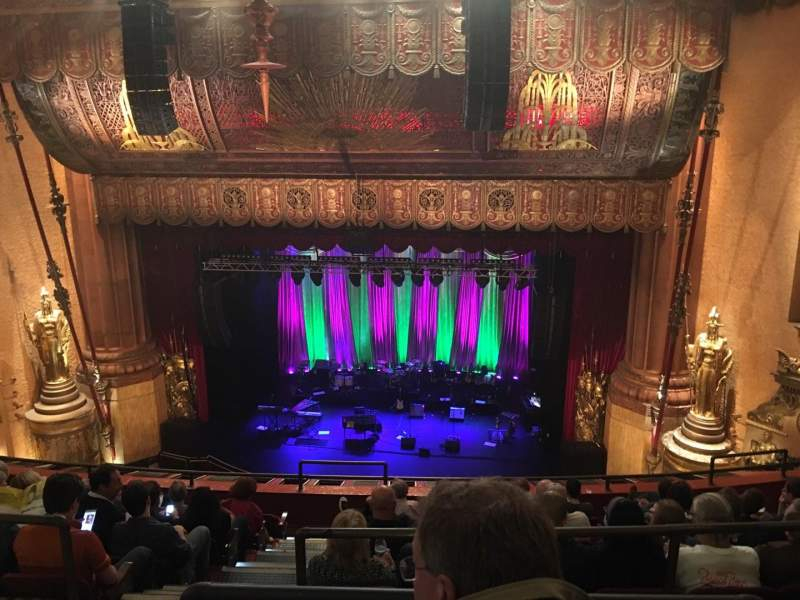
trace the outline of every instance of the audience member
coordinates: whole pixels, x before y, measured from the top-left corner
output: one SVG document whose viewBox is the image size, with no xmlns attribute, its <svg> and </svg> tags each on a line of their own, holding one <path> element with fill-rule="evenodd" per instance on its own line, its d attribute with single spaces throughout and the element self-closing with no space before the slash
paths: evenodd
<svg viewBox="0 0 800 600">
<path fill-rule="evenodd" d="M 312 558 L 308 565 L 308 576 L 310 585 L 371 587 L 380 586 L 393 586 L 397 584 L 397 578 L 392 569 L 394 564 L 389 551 L 379 556 L 372 556 L 368 539 L 334 539 L 327 539 L 327 547 L 323 553 Z M 334 519 L 330 527 L 337 528 L 363 528 L 368 525 L 363 514 L 353 509 L 341 511 Z"/>
<path fill-rule="evenodd" d="M 593 548 L 577 541 L 574 537 L 560 536 L 558 540 L 559 554 L 562 573 L 565 580 L 585 590 L 592 590 L 596 588 L 594 567 L 596 560 L 596 553 Z M 568 500 L 557 493 L 551 492 L 536 494 L 534 501 L 548 518 L 554 527 L 564 527 L 568 514 Z"/>
<path fill-rule="evenodd" d="M 81 519 L 87 510 L 96 510 L 92 531 L 100 538 L 106 551 L 110 551 L 111 533 L 115 524 L 124 521 L 125 517 L 124 511 L 116 502 L 122 487 L 122 483 L 120 473 L 117 468 L 109 464 L 104 464 L 93 469 L 89 475 L 90 490 L 81 500 L 77 517 Z"/>
<path fill-rule="evenodd" d="M 743 512 L 743 506 L 742 497 L 735 488 L 730 487 L 726 487 L 719 490 L 718 492 L 728 503 L 731 508 L 734 521 L 738 522 L 742 520 Z"/>
<path fill-rule="evenodd" d="M 741 496 L 741 514 L 737 520 L 743 522 L 754 523 L 774 520 L 774 516 L 766 512 L 766 499 L 764 494 L 759 488 L 748 488 Z M 773 531 L 746 531 L 740 533 L 737 538 L 737 544 L 744 546 L 755 547 L 772 541 L 784 539 L 783 533 Z"/>
<path fill-rule="evenodd" d="M 524 492 L 529 494 L 535 492 L 535 484 L 533 487 L 527 479 L 519 477 L 510 477 L 503 479 L 507 482 L 517 486 Z"/>
<path fill-rule="evenodd" d="M 26 490 L 30 486 L 40 482 L 42 479 L 41 475 L 33 469 L 28 469 L 16 475 L 9 482 L 10 487 L 22 490 Z"/>
<path fill-rule="evenodd" d="M 395 494 L 391 487 L 385 486 L 380 486 L 373 489 L 367 501 L 370 509 L 369 514 L 366 518 L 369 527 L 380 528 L 399 528 L 412 527 L 413 523 L 408 516 L 403 514 L 399 515 L 395 514 L 396 502 Z M 411 552 L 409 545 L 412 540 L 404 538 L 391 538 L 386 541 L 394 560 L 398 561 Z"/>
<path fill-rule="evenodd" d="M 654 536 L 640 535 L 607 536 L 600 547 L 597 563 L 597 587 L 602 588 L 657 588 L 662 586 L 666 569 L 666 561 L 660 541 Z M 607 526 L 645 526 L 645 514 L 637 502 L 628 498 L 619 497 L 612 500 L 607 509 L 606 522 Z"/>
<path fill-rule="evenodd" d="M 800 478 L 793 477 L 786 480 L 785 484 L 780 495 L 777 510 L 777 516 L 782 519 L 785 511 L 792 502 L 797 499 L 800 499 Z"/>
<path fill-rule="evenodd" d="M 24 573 L 62 573 L 64 568 L 58 530 L 53 526 L 29 525 L 20 529 L 13 546 L 20 570 Z M 73 557 L 77 578 L 91 585 L 114 586 L 119 580 L 119 574 L 95 532 L 83 531 L 74 527 L 70 530 Z M 43 501 L 46 514 L 61 516 L 70 524 L 74 522 L 83 488 L 79 478 L 72 474 L 61 473 L 50 476 L 44 484 Z M 136 573 L 143 574 L 147 572 L 150 561 L 150 553 L 145 549 L 131 545 L 117 563 L 132 562 Z M 140 588 L 149 582 L 139 577 Z"/>
<path fill-rule="evenodd" d="M 738 587 L 759 586 L 759 558 L 753 548 L 732 545 L 730 534 L 724 533 L 697 534 L 697 544 L 693 547 L 681 546 L 678 557 L 676 584 L 686 590 L 702 586 L 719 587 Z M 693 522 L 697 524 L 724 523 L 733 521 L 732 510 L 727 502 L 719 493 L 704 493 L 695 498 L 692 505 Z"/>
<path fill-rule="evenodd" d="M 195 528 L 203 526 L 208 529 L 211 536 L 211 544 L 210 559 L 213 564 L 223 564 L 225 560 L 225 553 L 232 525 L 233 517 L 230 512 L 222 508 L 218 498 L 207 486 L 194 489 L 190 497 L 188 506 L 184 516 L 179 522 L 190 534 Z"/>
<path fill-rule="evenodd" d="M 558 559 L 558 548 L 554 530 L 547 517 L 531 498 L 514 485 L 501 481 L 482 479 L 466 482 L 439 482 L 428 496 L 414 540 L 414 559 L 416 576 L 414 586 L 415 600 L 453 600 L 485 591 L 475 597 L 487 600 L 513 597 L 586 598 L 582 592 L 570 584 L 557 580 L 561 574 Z"/>
<path fill-rule="evenodd" d="M 655 503 L 652 510 L 652 516 L 651 525 L 683 524 L 687 522 L 686 515 L 683 507 L 674 500 L 668 499 L 662 499 Z"/>
<path fill-rule="evenodd" d="M 687 514 L 687 518 L 691 518 L 690 514 L 694 495 L 692 489 L 686 481 L 679 479 L 675 479 L 669 487 L 667 491 L 667 498 L 674 500 L 682 507 Z"/>
<path fill-rule="evenodd" d="M 151 511 L 151 517 L 152 517 L 159 521 L 170 523 L 172 519 L 164 513 L 161 507 L 163 499 L 163 496 L 161 488 L 158 482 L 150 480 L 143 482 L 147 490 L 150 501 Z"/>
<path fill-rule="evenodd" d="M 671 477 L 664 477 L 659 480 L 657 487 L 658 500 L 669 499 L 669 489 L 672 485 L 678 479 Z"/>
<path fill-rule="evenodd" d="M 581 497 L 581 492 L 582 486 L 580 480 L 573 478 L 567 480 L 565 486 L 568 511 L 570 513 L 578 511 L 583 513 L 590 519 L 594 512 L 594 507 L 591 503 L 583 501 Z"/>
<path fill-rule="evenodd" d="M 390 486 L 396 498 L 395 512 L 396 516 L 405 515 L 412 523 L 416 523 L 419 517 L 419 504 L 417 501 L 408 499 L 408 483 L 402 479 L 394 479 Z"/>
<path fill-rule="evenodd" d="M 264 514 L 258 504 L 253 500 L 257 491 L 257 483 L 255 479 L 251 477 L 239 477 L 230 488 L 230 497 L 221 502 L 222 506 L 233 515 L 234 519 L 243 518 L 246 523 L 248 538 L 253 539 L 258 535 L 264 524 Z"/>
<path fill-rule="evenodd" d="M 4 523 L 0 525 L 0 576 L 8 572 L 15 572 L 18 568 L 13 551 L 13 542 L 19 529 L 17 524 Z M 8 486 L 8 467 L 4 461 L 0 461 L 0 513 L 16 514 L 19 508 L 16 490 Z"/>
<path fill-rule="evenodd" d="M 567 492 L 566 488 L 563 484 L 554 482 L 546 479 L 540 481 L 536 488 L 536 495 L 550 493 L 555 493 L 567 499 Z M 591 523 L 587 515 L 579 510 L 569 511 L 564 526 L 567 527 L 590 527 Z"/>
<path fill-rule="evenodd" d="M 172 482 L 167 492 L 166 507 L 173 506 L 170 517 L 172 521 L 176 521 L 183 517 L 188 506 L 186 503 L 186 499 L 188 494 L 185 482 L 178 480 Z"/>
<path fill-rule="evenodd" d="M 787 541 L 771 542 L 757 547 L 756 549 L 760 562 L 760 578 L 763 585 L 779 588 L 788 585 L 800 585 L 800 535 L 800 530 L 785 532 Z M 793 502 L 784 512 L 783 521 L 796 523 L 800 521 L 800 499 Z"/>
<path fill-rule="evenodd" d="M 144 546 L 152 551 L 156 565 L 157 579 L 160 584 L 173 583 L 190 583 L 205 576 L 209 564 L 210 534 L 207 527 L 199 526 L 188 534 L 182 526 L 159 522 L 151 516 L 151 499 L 148 488 L 143 481 L 134 481 L 127 484 L 122 492 L 122 502 L 126 510 L 131 517 L 127 522 L 114 524 L 112 536 L 112 556 L 121 556 L 137 546 Z"/>
</svg>

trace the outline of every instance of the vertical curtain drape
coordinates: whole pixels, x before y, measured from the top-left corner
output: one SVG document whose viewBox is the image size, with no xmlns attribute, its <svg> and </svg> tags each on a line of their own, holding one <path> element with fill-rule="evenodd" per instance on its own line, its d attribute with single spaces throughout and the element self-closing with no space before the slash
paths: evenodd
<svg viewBox="0 0 800 600">
<path fill-rule="evenodd" d="M 531 307 L 530 302 L 531 286 L 527 286 L 521 290 L 516 289 L 518 278 L 516 274 L 511 277 L 505 292 L 501 293 L 503 305 L 503 316 L 501 336 L 503 343 L 500 348 L 498 362 L 498 372 L 502 375 L 509 375 L 526 371 L 529 359 L 529 344 Z M 527 267 L 533 263 L 532 253 L 527 253 L 518 258 L 518 264 Z"/>
<path fill-rule="evenodd" d="M 330 267 L 324 272 L 322 289 L 324 290 L 329 350 L 329 356 L 340 366 L 351 369 L 357 362 L 356 357 L 353 330 L 349 304 L 347 271 L 342 267 Z M 328 256 L 344 256 L 348 254 L 337 247 L 328 252 Z"/>
<path fill-rule="evenodd" d="M 461 275 L 455 321 L 450 365 L 458 369 L 465 369 L 474 366 L 477 347 L 478 331 L 483 294 L 483 290 L 477 285 L 475 272 L 465 271 Z M 464 258 L 465 262 L 481 259 L 481 253 L 465 253 Z"/>
<path fill-rule="evenodd" d="M 435 351 L 435 360 L 450 364 L 453 342 L 453 336 L 455 325 L 456 299 L 461 277 L 457 275 L 449 277 L 445 277 L 438 289 L 437 308 L 437 317 Z M 448 254 L 446 258 L 452 258 Z"/>
<path fill-rule="evenodd" d="M 493 273 L 489 282 L 483 291 L 483 299 L 480 314 L 475 362 L 475 367 L 485 367 L 490 371 L 496 371 L 499 356 L 501 327 L 500 322 L 501 312 L 499 304 L 499 292 L 496 277 Z"/>
<path fill-rule="evenodd" d="M 295 367 L 308 359 L 305 324 L 303 313 L 302 287 L 293 281 L 289 272 L 285 271 L 281 274 L 278 289 L 278 324 L 279 342 L 278 346 L 279 364 L 280 369 L 284 372 Z"/>
<path fill-rule="evenodd" d="M 373 363 L 372 350 L 368 287 L 366 278 L 362 277 L 358 287 L 348 281 L 348 296 L 350 304 L 350 311 L 356 355 L 359 363 Z"/>
<path fill-rule="evenodd" d="M 390 273 L 387 269 L 384 273 L 383 285 L 379 286 L 375 284 L 372 277 L 368 275 L 369 297 L 369 308 L 370 312 L 373 356 L 373 360 L 377 363 L 383 362 L 389 364 L 396 362 L 396 348 L 394 302 L 393 286 L 390 279 Z"/>
<path fill-rule="evenodd" d="M 319 286 L 315 286 L 307 276 L 302 281 L 302 296 L 306 335 L 308 360 L 312 368 L 317 360 L 327 360 L 329 356 L 327 338 L 323 289 Z"/>
</svg>

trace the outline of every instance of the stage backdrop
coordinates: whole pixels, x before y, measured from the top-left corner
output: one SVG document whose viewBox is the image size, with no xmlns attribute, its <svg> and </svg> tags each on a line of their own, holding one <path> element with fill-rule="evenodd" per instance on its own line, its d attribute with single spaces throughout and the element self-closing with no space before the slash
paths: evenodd
<svg viewBox="0 0 800 600">
<path fill-rule="evenodd" d="M 494 273 L 485 288 L 478 285 L 474 271 L 457 271 L 446 273 L 440 285 L 434 286 L 426 269 L 422 285 L 415 285 L 407 271 L 400 286 L 393 283 L 390 269 L 383 272 L 383 285 L 377 285 L 372 277 L 364 273 L 358 286 L 351 281 L 345 267 L 332 266 L 324 268 L 321 285 L 315 285 L 307 275 L 299 284 L 288 271 L 281 274 L 279 285 L 278 320 L 280 367 L 289 373 L 307 364 L 313 366 L 317 360 L 330 360 L 346 368 L 361 364 L 393 364 L 414 361 L 425 363 L 442 361 L 457 369 L 480 368 L 510 376 L 527 371 L 531 293 L 530 285 L 521 290 L 516 289 L 517 276 L 512 276 L 506 289 L 500 291 Z M 466 265 L 473 261 L 498 257 L 488 252 L 440 252 L 436 249 L 417 253 L 410 247 L 398 253 L 384 247 L 373 254 L 380 257 L 419 258 L 447 258 L 463 260 Z M 306 254 L 324 256 L 349 256 L 338 245 L 328 251 L 299 251 L 292 246 L 284 250 L 286 254 Z M 515 265 L 526 266 L 532 265 L 533 253 L 513 254 Z"/>
</svg>

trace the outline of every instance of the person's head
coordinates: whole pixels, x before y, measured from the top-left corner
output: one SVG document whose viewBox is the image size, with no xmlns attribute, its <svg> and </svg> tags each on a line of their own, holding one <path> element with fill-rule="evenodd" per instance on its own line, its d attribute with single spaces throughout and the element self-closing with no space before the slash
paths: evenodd
<svg viewBox="0 0 800 600">
<path fill-rule="evenodd" d="M 537 577 L 561 578 L 555 532 L 548 518 L 528 494 L 511 484 L 501 481 L 480 479 L 467 482 L 443 482 L 438 484 L 427 497 L 427 502 L 414 538 L 413 548 L 416 576 L 414 587 L 416 600 L 452 600 L 496 586 Z"/>
<path fill-rule="evenodd" d="M 396 497 L 391 487 L 387 486 L 379 486 L 372 490 L 369 501 L 371 510 L 374 517 L 378 519 L 390 519 L 395 517 Z"/>
<path fill-rule="evenodd" d="M 580 480 L 573 478 L 567 480 L 565 485 L 566 491 L 568 498 L 575 500 L 579 500 L 581 495 L 581 484 Z"/>
<path fill-rule="evenodd" d="M 687 513 L 691 510 L 693 498 L 693 491 L 686 481 L 677 479 L 670 485 L 667 493 L 667 497 L 674 500 L 683 507 Z"/>
<path fill-rule="evenodd" d="M 42 478 L 40 474 L 32 469 L 29 469 L 16 475 L 11 479 L 10 486 L 18 489 L 23 490 L 32 485 L 39 482 Z"/>
<path fill-rule="evenodd" d="M 783 519 L 784 521 L 795 522 L 800 521 L 800 499 L 799 499 L 792 502 L 784 512 Z M 786 535 L 789 540 L 796 543 L 800 542 L 800 530 L 795 530 L 793 531 L 787 531 Z"/>
<path fill-rule="evenodd" d="M 160 485 L 156 482 L 151 480 L 144 483 L 147 490 L 150 501 L 150 505 L 152 513 L 157 512 L 161 505 L 162 495 Z"/>
<path fill-rule="evenodd" d="M 669 498 L 668 494 L 669 490 L 672 485 L 676 480 L 670 477 L 666 477 L 659 480 L 657 488 L 657 491 L 659 499 L 665 499 Z"/>
<path fill-rule="evenodd" d="M 733 487 L 726 487 L 719 490 L 718 493 L 727 501 L 731 508 L 734 521 L 740 521 L 745 513 L 743 509 L 743 498 Z"/>
<path fill-rule="evenodd" d="M 535 502 L 542 510 L 554 527 L 562 527 L 566 521 L 568 513 L 568 504 L 566 498 L 556 493 L 548 492 L 543 494 L 537 494 L 535 497 Z"/>
<path fill-rule="evenodd" d="M 257 481 L 251 477 L 239 477 L 234 483 L 230 489 L 230 495 L 234 498 L 240 500 L 251 500 L 255 495 L 257 491 Z"/>
<path fill-rule="evenodd" d="M 684 510 L 676 501 L 669 499 L 664 499 L 656 502 L 652 511 L 652 518 L 651 525 L 681 524 L 686 523 L 686 515 Z"/>
<path fill-rule="evenodd" d="M 752 487 L 754 488 L 749 488 L 742 493 L 741 500 L 741 508 L 742 514 L 748 517 L 759 514 L 766 507 L 766 499 L 764 494 L 760 489 Z"/>
<path fill-rule="evenodd" d="M 185 483 L 182 481 L 173 481 L 168 490 L 168 497 L 170 502 L 174 504 L 181 504 L 185 502 L 187 495 L 187 489 Z"/>
<path fill-rule="evenodd" d="M 4 461 L 0 460 L 0 473 L 4 473 L 6 475 L 6 479 L 8 479 L 9 471 L 8 466 Z"/>
<path fill-rule="evenodd" d="M 723 496 L 717 493 L 704 493 L 697 496 L 693 501 L 691 510 L 693 518 L 694 524 L 727 523 L 733 521 L 733 513 L 730 506 Z M 702 544 L 722 548 L 731 546 L 730 535 L 726 533 L 715 534 L 710 532 L 709 534 L 697 534 L 697 540 Z"/>
<path fill-rule="evenodd" d="M 8 483 L 8 473 L 1 470 L 0 471 L 0 486 L 6 486 Z"/>
<path fill-rule="evenodd" d="M 42 499 L 45 512 L 51 515 L 62 515 L 69 521 L 73 520 L 78 509 L 80 499 L 83 493 L 83 487 L 77 475 L 66 473 L 57 473 L 47 478 L 44 486 Z"/>
<path fill-rule="evenodd" d="M 398 478 L 393 480 L 390 486 L 397 500 L 402 500 L 407 498 L 408 492 L 408 485 L 406 481 Z"/>
<path fill-rule="evenodd" d="M 506 480 L 513 485 L 517 486 L 520 490 L 526 493 L 532 493 L 531 486 L 528 480 L 524 478 L 519 477 L 517 478 L 510 478 Z"/>
<path fill-rule="evenodd" d="M 566 488 L 563 484 L 546 479 L 539 482 L 536 488 L 536 494 L 555 493 L 561 495 L 566 498 L 567 494 Z"/>
<path fill-rule="evenodd" d="M 606 520 L 607 526 L 640 526 L 645 524 L 645 519 L 644 514 L 638 502 L 632 499 L 623 497 L 617 497 L 609 504 L 607 512 Z"/>
<path fill-rule="evenodd" d="M 109 464 L 103 464 L 92 470 L 89 477 L 91 491 L 104 497 L 110 500 L 114 499 L 119 493 L 122 488 L 122 483 L 119 470 L 113 465 Z"/>
<path fill-rule="evenodd" d="M 122 504 L 128 514 L 133 518 L 150 516 L 150 511 L 152 510 L 151 501 L 151 495 L 147 485 L 142 481 L 136 480 L 128 483 L 122 490 L 121 499 Z"/>
<path fill-rule="evenodd" d="M 210 526 L 220 509 L 220 502 L 217 496 L 207 487 L 202 487 L 194 490 L 190 497 L 184 520 L 188 523 L 187 530 L 199 525 L 205 525 Z"/>
<path fill-rule="evenodd" d="M 797 499 L 800 499 L 800 478 L 790 478 L 787 479 L 780 495 L 780 503 L 787 506 Z"/>
<path fill-rule="evenodd" d="M 368 539 L 337 539 L 329 538 L 327 541 L 326 554 L 336 565 L 342 568 L 349 568 L 357 564 L 367 562 L 370 557 L 370 544 Z M 353 509 L 347 509 L 338 513 L 331 524 L 331 528 L 367 528 L 367 521 L 362 513 Z"/>
</svg>

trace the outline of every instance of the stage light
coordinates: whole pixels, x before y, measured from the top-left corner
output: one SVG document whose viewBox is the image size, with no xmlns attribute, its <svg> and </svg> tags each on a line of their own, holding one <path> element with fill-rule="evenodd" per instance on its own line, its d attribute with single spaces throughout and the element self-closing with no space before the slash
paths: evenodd
<svg viewBox="0 0 800 600">
<path fill-rule="evenodd" d="M 411 271 L 411 280 L 414 286 L 421 287 L 424 283 L 424 271 L 420 269 L 415 269 Z"/>
<path fill-rule="evenodd" d="M 523 290 L 530 285 L 530 278 L 522 276 L 518 276 L 516 281 L 515 288 L 518 292 L 519 291 Z"/>
<path fill-rule="evenodd" d="M 475 272 L 475 281 L 479 288 L 484 288 L 489 284 L 490 278 L 488 271 L 484 270 L 480 270 Z"/>
<path fill-rule="evenodd" d="M 444 275 L 441 269 L 432 269 L 429 273 L 429 278 L 431 283 L 434 287 L 438 287 L 443 281 Z"/>
<path fill-rule="evenodd" d="M 383 270 L 371 271 L 370 276 L 373 284 L 380 288 L 384 288 L 384 274 Z"/>
<path fill-rule="evenodd" d="M 497 273 L 496 278 L 498 289 L 501 291 L 505 291 L 507 288 L 510 282 L 511 275 L 509 271 L 502 270 L 498 270 Z"/>
<path fill-rule="evenodd" d="M 312 267 L 309 271 L 309 276 L 312 282 L 316 286 L 322 286 L 323 272 L 320 267 Z"/>
<path fill-rule="evenodd" d="M 352 268 L 348 270 L 348 277 L 351 284 L 355 287 L 360 287 L 361 279 L 361 271 L 356 268 Z"/>
<path fill-rule="evenodd" d="M 302 284 L 303 280 L 305 276 L 305 269 L 293 269 L 291 272 L 291 276 L 294 282 L 299 285 Z"/>
<path fill-rule="evenodd" d="M 400 287 L 404 284 L 405 274 L 402 269 L 395 269 L 391 271 L 391 280 L 395 286 Z"/>
</svg>

